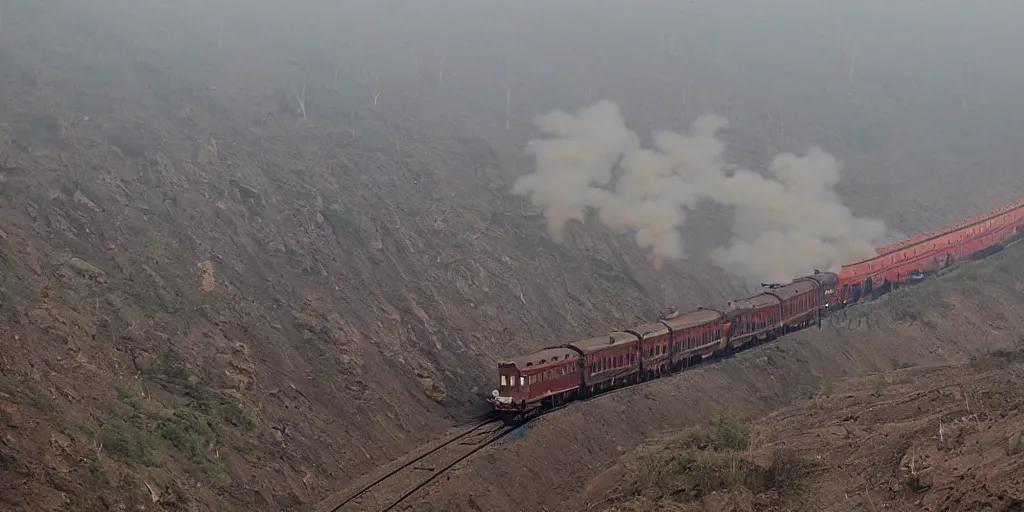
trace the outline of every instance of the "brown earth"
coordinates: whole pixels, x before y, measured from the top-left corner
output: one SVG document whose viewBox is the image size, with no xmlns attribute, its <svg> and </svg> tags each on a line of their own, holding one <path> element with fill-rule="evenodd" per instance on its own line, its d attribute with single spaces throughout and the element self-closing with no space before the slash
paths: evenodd
<svg viewBox="0 0 1024 512">
<path fill-rule="evenodd" d="M 762 168 L 775 152 L 821 143 L 849 165 L 843 192 L 857 212 L 873 212 L 904 232 L 918 231 L 996 207 L 1019 196 L 1020 123 L 1000 99 L 1016 82 L 997 73 L 952 110 L 924 102 L 914 87 L 888 87 L 884 80 L 849 88 L 841 41 L 806 46 L 798 71 L 772 68 L 770 80 L 753 80 L 737 62 L 795 58 L 788 46 L 769 56 L 753 30 L 731 38 L 710 18 L 664 19 L 696 43 L 713 36 L 713 52 L 666 53 L 658 31 L 642 30 L 643 40 L 590 29 L 595 21 L 612 31 L 637 30 L 636 19 L 550 19 L 520 11 L 519 28 L 546 28 L 516 45 L 524 57 L 515 62 L 515 110 L 506 126 L 504 32 L 487 27 L 455 27 L 406 41 L 376 35 L 417 17 L 370 19 L 348 12 L 325 17 L 315 1 L 282 8 L 248 1 L 3 0 L 0 8 L 0 506 L 17 510 L 181 509 L 186 510 L 289 510 L 305 506 L 480 411 L 498 359 L 654 317 L 665 303 L 686 308 L 743 294 L 744 285 L 712 267 L 705 251 L 727 238 L 728 211 L 700 212 L 686 228 L 691 258 L 656 271 L 628 235 L 611 234 L 592 221 L 571 225 L 564 246 L 552 243 L 537 212 L 509 193 L 513 181 L 531 167 L 521 149 L 531 136 L 532 115 L 608 97 L 617 100 L 640 134 L 657 127 L 682 128 L 701 112 L 718 111 L 732 118 L 736 159 Z M 957 359 L 977 350 L 963 340 L 939 348 L 920 338 L 895 357 L 848 346 L 849 333 L 818 346 L 797 336 L 797 352 L 736 358 L 773 374 L 695 372 L 680 380 L 713 392 L 741 383 L 755 395 L 710 394 L 710 402 L 663 382 L 594 403 L 618 411 L 638 395 L 642 414 L 612 420 L 577 407 L 535 426 L 532 436 L 554 444 L 510 445 L 507 456 L 579 445 L 556 494 L 525 477 L 526 470 L 512 464 L 477 481 L 507 499 L 506 483 L 536 492 L 533 503 L 551 503 L 593 472 L 588 465 L 628 450 L 630 442 L 608 451 L 600 430 L 563 437 L 588 421 L 630 440 L 678 426 L 683 407 L 702 410 L 731 399 L 748 412 L 768 410 L 815 386 L 825 376 L 870 372 L 900 361 Z M 924 75 L 946 70 L 946 59 L 907 59 Z M 871 72 L 871 43 L 864 43 L 863 70 Z M 847 355 L 830 361 L 819 346 Z M 444 63 L 444 80 L 434 80 L 438 64 Z"/>
<path fill-rule="evenodd" d="M 904 369 L 841 383 L 820 396 L 766 416 L 754 425 L 752 447 L 744 456 L 767 465 L 778 450 L 785 450 L 806 462 L 810 475 L 797 496 L 789 497 L 777 490 L 755 493 L 742 484 L 734 490 L 717 491 L 696 499 L 686 485 L 644 489 L 637 498 L 613 492 L 606 503 L 591 505 L 587 510 L 630 511 L 662 510 L 689 511 L 829 510 L 972 511 L 1012 511 L 1024 508 L 1024 455 L 1024 345 L 1016 351 L 983 358 L 963 365 Z"/>
<path fill-rule="evenodd" d="M 573 406 L 532 422 L 521 439 L 485 450 L 409 506 L 415 510 L 764 510 L 770 505 L 782 510 L 923 510 L 982 510 L 971 506 L 986 504 L 996 510 L 1024 491 L 1021 454 L 1007 455 L 1007 444 L 1019 435 L 1023 404 L 1019 396 L 1024 333 L 1024 246 L 1016 246 L 990 260 L 966 266 L 943 276 L 833 317 L 821 330 L 805 330 L 722 361 Z M 763 456 L 777 446 L 786 446 L 817 463 L 814 491 L 794 503 L 778 503 L 769 497 L 740 492 L 712 496 L 698 503 L 676 501 L 667 491 L 631 499 L 623 496 L 622 486 L 635 451 L 649 439 L 672 439 L 673 433 L 703 423 L 713 410 L 732 410 L 755 420 L 753 454 Z M 923 483 L 932 487 L 918 495 L 901 487 L 902 469 L 911 450 Z M 950 445 L 930 441 L 942 419 Z M 862 507 L 870 493 L 876 508 Z"/>
</svg>

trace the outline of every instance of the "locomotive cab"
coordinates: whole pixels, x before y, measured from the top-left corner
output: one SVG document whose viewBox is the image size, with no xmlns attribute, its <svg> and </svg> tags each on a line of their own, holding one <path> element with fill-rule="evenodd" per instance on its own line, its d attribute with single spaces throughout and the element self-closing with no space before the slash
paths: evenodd
<svg viewBox="0 0 1024 512">
<path fill-rule="evenodd" d="M 549 409 L 568 400 L 570 396 L 579 386 L 579 356 L 574 350 L 563 347 L 551 347 L 498 364 L 498 389 L 494 390 L 488 400 L 499 416 L 508 419 L 523 418 L 542 409 Z"/>
<path fill-rule="evenodd" d="M 499 386 L 497 390 L 492 391 L 492 402 L 496 408 L 500 409 L 511 408 L 515 403 L 520 403 L 525 396 L 525 391 L 528 391 L 526 379 L 520 375 L 517 367 L 513 364 L 503 364 L 499 366 Z"/>
</svg>

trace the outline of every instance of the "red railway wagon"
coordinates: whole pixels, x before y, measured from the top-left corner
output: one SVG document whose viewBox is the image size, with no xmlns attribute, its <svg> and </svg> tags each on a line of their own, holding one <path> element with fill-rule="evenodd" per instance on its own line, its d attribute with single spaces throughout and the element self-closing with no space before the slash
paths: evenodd
<svg viewBox="0 0 1024 512">
<path fill-rule="evenodd" d="M 725 314 L 730 327 L 729 344 L 728 350 L 733 350 L 753 341 L 774 337 L 777 329 L 782 325 L 782 313 L 779 298 L 768 293 L 762 293 L 751 297 L 731 302 Z"/>
<path fill-rule="evenodd" d="M 1024 220 L 1024 200 L 1020 200 L 987 213 L 979 215 L 939 229 L 877 249 L 876 253 L 880 255 L 886 254 L 931 240 L 939 236 L 953 232 L 995 218 L 1006 218 L 1008 223 L 1018 220 Z"/>
<path fill-rule="evenodd" d="M 544 406 L 554 406 L 573 399 L 580 386 L 580 360 L 578 351 L 565 347 L 554 347 L 545 349 L 523 356 L 499 364 L 499 388 L 492 397 L 496 409 L 501 412 L 525 413 Z"/>
<path fill-rule="evenodd" d="M 604 336 L 570 343 L 567 347 L 576 350 L 581 357 L 583 395 L 588 396 L 613 387 L 621 383 L 631 383 L 636 381 L 639 374 L 640 356 L 639 337 L 629 332 L 616 331 Z"/>
<path fill-rule="evenodd" d="M 662 323 L 649 323 L 626 330 L 640 338 L 640 347 L 641 361 L 639 369 L 643 378 L 652 378 L 669 371 L 672 363 L 671 351 L 672 331 Z"/>
<path fill-rule="evenodd" d="M 701 361 L 706 356 L 716 353 L 722 353 L 727 346 L 728 330 L 724 323 L 725 315 L 717 310 L 705 308 L 701 308 L 681 315 L 661 320 L 672 332 L 671 354 L 673 366 L 679 368 L 691 366 Z"/>
<path fill-rule="evenodd" d="M 838 277 L 835 273 L 826 272 L 796 279 L 789 284 L 773 288 L 768 294 L 773 295 L 780 300 L 781 320 L 780 331 L 784 333 L 811 325 L 819 322 L 823 309 L 829 309 L 838 298 L 837 289 Z"/>
<path fill-rule="evenodd" d="M 965 258 L 987 254 L 1018 236 L 1020 228 L 1024 223 L 1024 200 L 988 213 L 879 250 L 875 257 L 844 266 L 840 273 L 840 294 L 843 304 L 855 303 L 863 296 L 884 292 L 893 284 L 898 284 L 941 269 Z"/>
</svg>

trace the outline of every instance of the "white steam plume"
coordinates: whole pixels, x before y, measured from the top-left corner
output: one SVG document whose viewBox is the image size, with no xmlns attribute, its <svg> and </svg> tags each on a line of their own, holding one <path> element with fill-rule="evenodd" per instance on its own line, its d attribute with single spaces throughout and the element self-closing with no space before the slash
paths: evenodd
<svg viewBox="0 0 1024 512">
<path fill-rule="evenodd" d="M 602 223 L 618 232 L 634 232 L 639 246 L 652 252 L 657 266 L 664 260 L 683 258 L 683 242 L 679 230 L 685 221 L 685 210 L 695 208 L 701 199 L 735 208 L 733 238 L 728 245 L 711 251 L 713 261 L 727 271 L 751 280 L 784 281 L 821 269 L 837 269 L 841 264 L 872 255 L 874 246 L 884 238 L 887 229 L 879 220 L 856 218 L 833 190 L 839 180 L 841 164 L 821 148 L 812 148 L 804 155 L 778 154 L 770 164 L 768 177 L 724 163 L 725 144 L 717 135 L 729 122 L 716 114 L 699 117 L 687 135 L 663 131 L 653 133 L 654 149 L 641 148 L 636 135 L 626 128 L 617 106 L 607 100 L 583 109 L 576 117 L 560 110 L 537 118 L 536 123 L 549 138 L 530 141 L 527 150 L 538 160 L 536 172 L 519 178 L 512 191 L 529 196 L 535 205 L 544 210 L 552 236 L 560 242 L 565 224 L 574 219 L 583 222 L 588 210 L 594 210 Z M 618 169 L 622 175 L 613 183 L 614 170 Z"/>
</svg>

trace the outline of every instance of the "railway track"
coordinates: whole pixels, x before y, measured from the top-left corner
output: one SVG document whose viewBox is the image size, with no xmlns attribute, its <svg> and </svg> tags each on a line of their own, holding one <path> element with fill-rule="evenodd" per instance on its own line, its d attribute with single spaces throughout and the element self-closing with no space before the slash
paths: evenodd
<svg viewBox="0 0 1024 512">
<path fill-rule="evenodd" d="M 350 512 L 390 511 L 407 500 L 411 496 L 462 461 L 468 458 L 478 451 L 511 433 L 518 426 L 505 426 L 501 420 L 485 420 L 467 428 L 415 457 L 401 464 L 345 496 L 337 496 L 327 500 L 316 507 L 317 512 Z"/>
</svg>

